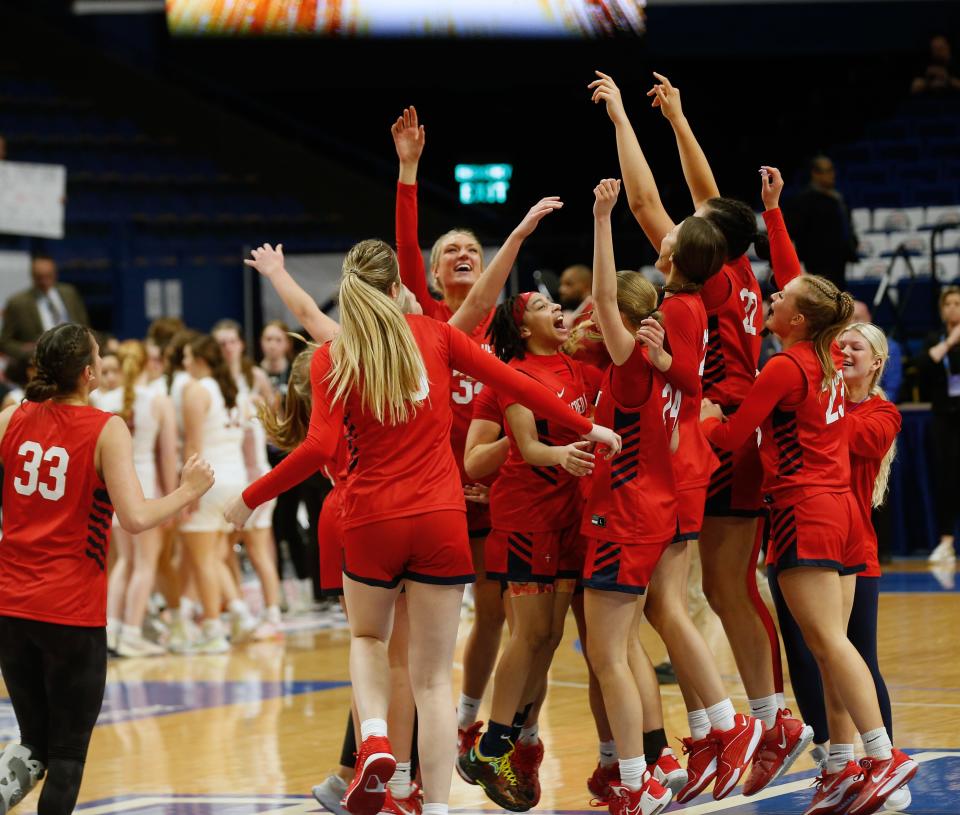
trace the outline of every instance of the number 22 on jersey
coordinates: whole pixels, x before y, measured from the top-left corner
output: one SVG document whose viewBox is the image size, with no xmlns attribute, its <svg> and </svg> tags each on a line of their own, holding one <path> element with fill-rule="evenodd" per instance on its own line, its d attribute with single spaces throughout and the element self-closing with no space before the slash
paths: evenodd
<svg viewBox="0 0 960 815">
<path fill-rule="evenodd" d="M 24 459 L 22 473 L 12 480 L 16 492 L 27 497 L 38 491 L 42 498 L 52 501 L 59 501 L 65 493 L 65 481 L 70 457 L 64 448 L 56 446 L 44 450 L 36 441 L 23 441 L 17 454 Z M 48 465 L 42 475 L 40 471 L 43 464 Z"/>
</svg>

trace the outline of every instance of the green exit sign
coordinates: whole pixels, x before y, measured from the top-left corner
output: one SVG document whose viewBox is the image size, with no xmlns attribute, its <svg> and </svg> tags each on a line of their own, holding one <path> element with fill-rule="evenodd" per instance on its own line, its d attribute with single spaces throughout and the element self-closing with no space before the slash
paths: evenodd
<svg viewBox="0 0 960 815">
<path fill-rule="evenodd" d="M 455 168 L 455 180 L 459 183 L 461 204 L 501 204 L 506 202 L 513 170 L 511 164 L 457 164 Z"/>
</svg>

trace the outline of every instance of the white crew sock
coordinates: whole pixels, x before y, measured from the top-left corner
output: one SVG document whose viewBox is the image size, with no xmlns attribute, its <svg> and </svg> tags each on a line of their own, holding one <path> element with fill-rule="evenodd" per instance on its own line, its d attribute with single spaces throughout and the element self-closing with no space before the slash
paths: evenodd
<svg viewBox="0 0 960 815">
<path fill-rule="evenodd" d="M 687 716 L 691 732 L 691 736 L 694 741 L 698 741 L 706 737 L 710 730 L 711 723 L 705 708 L 688 712 Z"/>
<path fill-rule="evenodd" d="M 178 614 L 181 620 L 186 621 L 190 621 L 193 619 L 194 609 L 194 605 L 190 598 L 185 596 L 181 596 L 178 610 Z"/>
<path fill-rule="evenodd" d="M 521 729 L 519 740 L 526 745 L 533 745 L 539 743 L 539 727 L 536 722 L 532 725 Z"/>
<path fill-rule="evenodd" d="M 372 736 L 378 736 L 387 737 L 387 724 L 384 719 L 375 718 L 365 720 L 361 722 L 361 742 Z"/>
<path fill-rule="evenodd" d="M 621 781 L 624 786 L 633 791 L 639 790 L 643 784 L 643 776 L 647 768 L 645 757 L 642 755 L 638 757 L 627 759 L 621 759 L 619 763 Z"/>
<path fill-rule="evenodd" d="M 409 797 L 412 791 L 411 782 L 411 761 L 397 762 L 396 769 L 388 784 L 391 793 L 394 798 L 404 799 Z"/>
<path fill-rule="evenodd" d="M 882 727 L 862 734 L 861 735 L 867 757 L 883 760 L 890 759 L 892 755 L 892 746 L 891 741 L 884 727 Z"/>
<path fill-rule="evenodd" d="M 854 744 L 835 744 L 831 743 L 829 750 L 826 769 L 828 773 L 833 774 L 839 772 L 845 768 L 848 762 L 855 759 Z"/>
<path fill-rule="evenodd" d="M 603 767 L 610 767 L 617 763 L 618 759 L 618 755 L 615 740 L 599 741 L 599 764 Z"/>
<path fill-rule="evenodd" d="M 251 615 L 249 608 L 245 602 L 239 598 L 230 601 L 228 605 L 228 610 L 233 617 L 245 618 Z"/>
<path fill-rule="evenodd" d="M 448 815 L 449 810 L 448 808 L 448 804 L 438 803 L 424 803 L 422 807 L 422 815 Z"/>
<path fill-rule="evenodd" d="M 478 717 L 479 709 L 482 699 L 477 699 L 461 694 L 457 709 L 458 725 L 459 729 L 465 730 L 471 725 L 475 723 Z"/>
<path fill-rule="evenodd" d="M 777 693 L 769 696 L 757 699 L 752 699 L 748 700 L 752 716 L 763 721 L 764 727 L 768 729 L 772 728 L 776 722 L 777 714 L 780 708 L 778 702 Z"/>
<path fill-rule="evenodd" d="M 219 637 L 224 636 L 224 630 L 221 621 L 217 618 L 212 619 L 204 619 L 202 626 L 202 632 L 205 639 L 213 639 Z"/>
<path fill-rule="evenodd" d="M 274 625 L 280 625 L 281 621 L 281 614 L 279 606 L 275 605 L 271 605 L 266 608 L 264 614 L 264 619 L 268 622 Z"/>
<path fill-rule="evenodd" d="M 707 708 L 706 712 L 713 729 L 723 732 L 732 729 L 734 725 L 735 710 L 730 699 L 728 698 L 720 702 Z"/>
<path fill-rule="evenodd" d="M 786 703 L 785 694 L 781 692 L 775 694 L 776 698 L 776 702 L 778 710 L 782 710 L 786 709 Z"/>
<path fill-rule="evenodd" d="M 120 638 L 124 640 L 137 640 L 141 638 L 141 630 L 138 626 L 123 624 L 120 630 Z"/>
</svg>

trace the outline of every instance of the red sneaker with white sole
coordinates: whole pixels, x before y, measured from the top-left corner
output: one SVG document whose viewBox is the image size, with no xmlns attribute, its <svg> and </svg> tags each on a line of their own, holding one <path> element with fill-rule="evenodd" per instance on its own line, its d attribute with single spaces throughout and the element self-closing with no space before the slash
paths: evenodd
<svg viewBox="0 0 960 815">
<path fill-rule="evenodd" d="M 717 774 L 713 789 L 713 796 L 716 801 L 725 797 L 736 787 L 760 745 L 763 733 L 763 725 L 761 721 L 745 714 L 735 714 L 734 719 L 734 727 L 726 731 L 713 730 L 707 735 L 718 743 L 717 764 Z"/>
<path fill-rule="evenodd" d="M 862 769 L 856 761 L 849 761 L 841 771 L 834 773 L 828 773 L 825 767 L 815 781 L 817 788 L 811 803 L 805 811 L 803 815 L 843 815 L 858 795 L 864 783 Z"/>
<path fill-rule="evenodd" d="M 686 738 L 682 739 L 682 752 L 688 756 L 687 767 L 688 780 L 686 785 L 677 793 L 676 798 L 677 803 L 684 803 L 696 797 L 714 780 L 717 774 L 718 760 L 718 742 L 708 737 L 697 740 Z"/>
<path fill-rule="evenodd" d="M 370 736 L 362 742 L 359 749 L 354 778 L 348 787 L 341 803 L 352 815 L 377 815 L 382 809 L 385 803 L 387 790 L 386 785 L 395 772 L 396 762 L 388 738 L 379 736 Z"/>
<path fill-rule="evenodd" d="M 465 729 L 458 729 L 458 759 L 468 753 L 476 741 L 482 730 L 484 722 L 478 720 Z M 460 768 L 459 761 L 456 761 L 455 766 L 460 777 L 467 783 L 476 786 L 476 782 L 464 775 Z"/>
<path fill-rule="evenodd" d="M 789 710 L 783 709 L 778 711 L 775 725 L 764 731 L 759 748 L 754 756 L 750 772 L 743 786 L 743 795 L 748 796 L 755 794 L 786 772 L 813 739 L 813 729 L 794 717 Z"/>
<path fill-rule="evenodd" d="M 611 794 L 611 787 L 620 784 L 619 761 L 609 766 L 598 764 L 591 777 L 587 779 L 587 788 L 596 801 L 603 804 L 607 803 Z"/>
<path fill-rule="evenodd" d="M 670 790 L 674 797 L 688 785 L 688 772 L 679 763 L 675 754 L 671 748 L 664 747 L 655 763 L 647 765 L 647 771 L 651 773 L 652 778 L 662 786 Z"/>
<path fill-rule="evenodd" d="M 413 782 L 410 787 L 410 794 L 403 798 L 395 796 L 388 787 L 384 804 L 379 815 L 421 815 L 423 804 L 423 793 L 417 784 Z"/>
<path fill-rule="evenodd" d="M 644 782 L 639 790 L 634 791 L 623 785 L 615 785 L 611 787 L 611 793 L 608 803 L 608 809 L 611 815 L 659 815 L 669 804 L 672 799 L 672 793 L 652 778 L 649 773 L 644 773 Z"/>
<path fill-rule="evenodd" d="M 864 785 L 848 811 L 848 815 L 869 815 L 881 808 L 889 795 L 909 782 L 918 770 L 918 763 L 898 749 L 893 749 L 891 759 L 881 760 L 867 757 L 861 760 L 860 764 L 864 779 Z"/>
</svg>

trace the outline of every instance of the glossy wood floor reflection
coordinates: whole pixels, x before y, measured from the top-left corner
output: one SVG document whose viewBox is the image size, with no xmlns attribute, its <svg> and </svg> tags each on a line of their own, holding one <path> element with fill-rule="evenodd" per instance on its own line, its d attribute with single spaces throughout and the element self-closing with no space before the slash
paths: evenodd
<svg viewBox="0 0 960 815">
<path fill-rule="evenodd" d="M 115 660 L 110 663 L 104 713 L 92 740 L 80 804 L 124 796 L 290 796 L 300 802 L 291 811 L 319 811 L 308 792 L 337 762 L 349 701 L 346 629 L 288 633 L 284 641 L 248 645 L 223 656 Z M 902 564 L 885 579 L 887 591 L 881 597 L 880 649 L 882 665 L 893 699 L 897 741 L 901 747 L 928 750 L 960 750 L 960 662 L 958 658 L 960 606 L 953 568 L 932 575 L 923 565 Z M 596 738 L 586 699 L 586 672 L 571 618 L 551 674 L 551 690 L 539 724 L 547 750 L 542 772 L 542 811 L 586 810 L 588 798 L 584 784 L 596 761 Z M 743 691 L 735 675 L 734 662 L 716 619 L 705 613 L 700 619 L 739 710 L 745 708 Z M 673 738 L 687 734 L 685 711 L 676 685 L 662 688 L 668 734 Z M 731 799 L 719 807 L 710 802 L 684 810 L 688 812 L 800 812 L 794 803 L 780 810 Z M 452 805 L 469 810 L 496 810 L 478 790 L 454 778 Z M 158 800 L 141 812 L 269 811 L 267 804 L 244 810 L 219 804 L 170 807 Z M 789 776 L 808 799 L 812 764 L 805 755 L 794 767 L 800 773 Z M 0 707 L 0 728 L 5 741 L 14 736 L 15 726 L 8 700 Z M 652 659 L 658 663 L 666 652 L 656 636 L 646 627 L 642 635 Z M 21 812 L 35 811 L 36 792 L 17 809 Z M 90 812 L 124 811 L 122 806 L 97 806 Z M 461 626 L 461 646 L 470 622 L 465 616 Z M 908 811 L 948 812 L 929 808 Z M 960 760 L 953 766 L 960 775 Z"/>
</svg>

